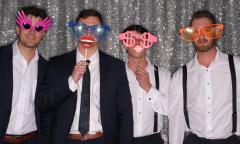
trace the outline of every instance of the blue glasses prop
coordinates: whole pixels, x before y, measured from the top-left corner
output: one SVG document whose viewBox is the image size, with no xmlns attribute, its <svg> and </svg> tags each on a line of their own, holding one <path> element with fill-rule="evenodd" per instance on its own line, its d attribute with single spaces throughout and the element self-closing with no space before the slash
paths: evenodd
<svg viewBox="0 0 240 144">
<path fill-rule="evenodd" d="M 106 37 L 108 32 L 110 31 L 110 27 L 108 25 L 104 25 L 100 24 L 101 25 L 95 25 L 91 26 L 78 22 L 68 22 L 67 25 L 70 29 L 71 34 L 75 37 L 80 37 L 87 33 L 89 33 L 93 35 L 93 36 L 99 40 L 102 39 Z"/>
</svg>

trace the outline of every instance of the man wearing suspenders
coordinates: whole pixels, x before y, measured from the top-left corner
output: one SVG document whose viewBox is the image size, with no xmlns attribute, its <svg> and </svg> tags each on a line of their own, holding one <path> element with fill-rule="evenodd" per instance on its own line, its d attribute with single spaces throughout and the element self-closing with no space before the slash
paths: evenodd
<svg viewBox="0 0 240 144">
<path fill-rule="evenodd" d="M 174 74 L 172 80 L 170 87 L 169 102 L 169 134 L 170 144 L 240 144 L 239 134 L 240 135 L 240 88 L 240 74 L 239 76 L 240 68 L 240 61 L 239 57 L 225 54 L 218 49 L 216 45 L 217 39 L 220 39 L 223 29 L 223 24 L 217 24 L 216 20 L 213 14 L 208 11 L 196 11 L 193 15 L 190 21 L 190 27 L 182 28 L 180 30 L 181 37 L 185 40 L 193 43 L 196 50 L 195 58 L 185 65 Z"/>
<path fill-rule="evenodd" d="M 167 100 L 168 88 L 170 81 L 170 74 L 167 70 L 163 69 L 151 64 L 151 62 L 146 57 L 147 48 L 151 47 L 153 42 L 157 42 L 157 37 L 156 37 L 149 33 L 147 29 L 140 25 L 130 25 L 120 34 L 119 39 L 122 40 L 128 54 L 128 58 L 125 65 L 131 94 L 132 98 L 133 109 L 134 127 L 134 133 L 133 144 L 162 144 L 164 143 L 160 133 L 163 127 L 162 123 L 162 116 L 156 112 L 166 115 L 167 107 Z M 152 43 L 149 45 L 145 43 Z"/>
</svg>

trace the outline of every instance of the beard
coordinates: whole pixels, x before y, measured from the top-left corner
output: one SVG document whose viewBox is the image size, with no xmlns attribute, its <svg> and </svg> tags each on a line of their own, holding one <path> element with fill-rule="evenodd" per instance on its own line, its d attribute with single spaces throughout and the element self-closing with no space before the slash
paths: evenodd
<svg viewBox="0 0 240 144">
<path fill-rule="evenodd" d="M 216 40 L 212 40 L 203 39 L 199 40 L 198 41 L 193 43 L 194 47 L 196 50 L 196 51 L 201 52 L 207 52 L 211 50 L 212 48 L 216 46 Z"/>
</svg>

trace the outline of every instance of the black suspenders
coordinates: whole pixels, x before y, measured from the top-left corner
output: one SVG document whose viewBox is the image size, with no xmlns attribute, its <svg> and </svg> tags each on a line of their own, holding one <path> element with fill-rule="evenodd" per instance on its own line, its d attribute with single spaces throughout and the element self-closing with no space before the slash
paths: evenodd
<svg viewBox="0 0 240 144">
<path fill-rule="evenodd" d="M 237 124 L 237 100 L 236 91 L 237 93 L 236 86 L 236 75 L 234 63 L 233 55 L 228 55 L 229 64 L 231 73 L 232 87 L 232 98 L 233 104 L 232 108 L 233 106 L 232 121 L 233 125 L 232 132 L 234 133 L 236 132 Z"/>
<path fill-rule="evenodd" d="M 236 75 L 234 63 L 233 55 L 228 55 L 229 65 L 231 74 L 232 86 L 232 103 L 233 107 L 232 120 L 232 132 L 234 133 L 236 132 L 237 124 L 237 102 L 236 91 L 237 93 L 236 86 Z M 187 68 L 185 64 L 182 68 L 183 72 L 183 76 L 182 74 L 183 80 L 183 105 L 185 120 L 188 127 L 190 130 L 190 125 L 189 121 L 187 105 Z"/>
<path fill-rule="evenodd" d="M 182 82 L 183 84 L 183 105 L 185 120 L 188 127 L 190 130 L 189 116 L 188 117 L 187 102 L 187 68 L 185 64 L 182 68 L 183 72 L 183 76 L 182 74 L 183 78 Z"/>
<path fill-rule="evenodd" d="M 159 89 L 159 79 L 158 68 L 155 64 L 154 67 L 154 71 L 155 77 L 156 89 L 160 90 Z M 154 125 L 153 132 L 157 132 L 158 128 L 158 116 L 157 112 L 154 112 Z"/>
</svg>

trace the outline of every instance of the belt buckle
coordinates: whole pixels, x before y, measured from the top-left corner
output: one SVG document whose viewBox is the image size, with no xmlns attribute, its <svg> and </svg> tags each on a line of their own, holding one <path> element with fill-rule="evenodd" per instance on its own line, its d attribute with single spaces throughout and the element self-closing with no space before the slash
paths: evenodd
<svg viewBox="0 0 240 144">
<path fill-rule="evenodd" d="M 192 132 L 190 131 L 185 131 L 184 133 L 184 137 L 186 137 L 192 134 Z"/>
<path fill-rule="evenodd" d="M 10 143 L 15 144 L 20 144 L 20 142 L 18 141 L 21 136 L 11 136 L 10 139 Z"/>
<path fill-rule="evenodd" d="M 84 137 L 85 135 L 80 134 L 80 138 L 82 142 L 83 141 L 85 140 Z"/>
<path fill-rule="evenodd" d="M 85 141 L 89 139 L 88 136 L 87 138 L 88 133 L 83 135 L 81 134 L 80 133 L 81 138 L 81 141 Z"/>
</svg>

